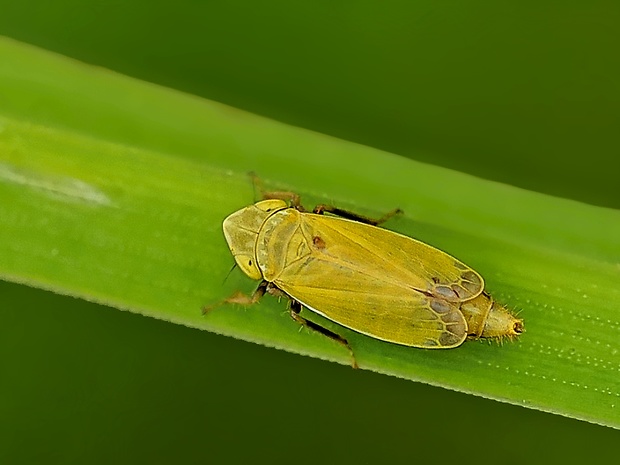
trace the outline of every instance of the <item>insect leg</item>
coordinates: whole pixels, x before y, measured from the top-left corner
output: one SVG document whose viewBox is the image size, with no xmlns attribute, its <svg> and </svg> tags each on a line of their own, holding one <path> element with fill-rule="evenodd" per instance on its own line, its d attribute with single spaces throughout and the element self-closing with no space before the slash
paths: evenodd
<svg viewBox="0 0 620 465">
<path fill-rule="evenodd" d="M 377 219 L 369 218 L 365 216 L 329 205 L 320 204 L 316 206 L 313 211 L 315 214 L 322 214 L 326 212 L 349 219 L 376 226 L 386 221 L 395 215 L 402 214 L 402 210 L 398 208 L 391 211 Z"/>
<path fill-rule="evenodd" d="M 289 202 L 290 206 L 300 211 L 305 211 L 301 205 L 300 200 L 300 196 L 294 192 L 286 191 L 270 191 L 268 192 L 264 190 L 261 179 L 254 173 L 250 172 L 249 174 L 252 180 L 253 186 L 255 193 L 255 199 L 256 197 L 256 190 L 259 191 L 263 200 L 270 199 L 274 199 L 283 200 Z"/>
<path fill-rule="evenodd" d="M 225 299 L 213 305 L 203 307 L 202 310 L 203 315 L 207 313 L 217 307 L 223 304 L 228 303 L 234 303 L 243 305 L 248 306 L 257 303 L 268 290 L 269 292 L 269 287 L 270 283 L 264 280 L 258 285 L 258 287 L 251 296 L 246 295 L 241 292 L 237 292 Z"/>
<path fill-rule="evenodd" d="M 297 301 L 291 299 L 290 308 L 290 314 L 291 318 L 301 325 L 317 332 L 333 340 L 346 347 L 351 356 L 352 361 L 351 366 L 357 369 L 358 367 L 353 351 L 346 339 L 336 333 L 313 322 L 303 317 L 299 314 L 302 309 L 302 305 Z"/>
</svg>

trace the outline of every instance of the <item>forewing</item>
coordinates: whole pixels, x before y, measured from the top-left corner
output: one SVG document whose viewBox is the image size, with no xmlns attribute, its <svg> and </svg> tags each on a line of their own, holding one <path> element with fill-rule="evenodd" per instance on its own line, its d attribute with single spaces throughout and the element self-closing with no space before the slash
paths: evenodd
<svg viewBox="0 0 620 465">
<path fill-rule="evenodd" d="M 370 276 L 352 272 L 333 263 L 319 259 L 307 261 L 303 273 L 296 275 L 290 279 L 279 279 L 275 283 L 278 287 L 310 309 L 348 328 L 379 339 L 409 346 L 431 348 L 448 348 L 460 345 L 465 339 L 467 332 L 467 325 L 457 304 L 377 280 Z"/>
<path fill-rule="evenodd" d="M 475 271 L 460 261 L 442 251 L 416 240 L 382 228 L 340 218 L 308 214 L 302 214 L 301 229 L 305 236 L 313 238 L 315 243 L 319 237 L 324 248 L 315 248 L 314 255 L 330 259 L 336 264 L 356 270 L 382 280 L 391 282 L 399 286 L 407 287 L 454 302 L 460 302 L 473 299 L 484 290 L 484 279 Z"/>
</svg>

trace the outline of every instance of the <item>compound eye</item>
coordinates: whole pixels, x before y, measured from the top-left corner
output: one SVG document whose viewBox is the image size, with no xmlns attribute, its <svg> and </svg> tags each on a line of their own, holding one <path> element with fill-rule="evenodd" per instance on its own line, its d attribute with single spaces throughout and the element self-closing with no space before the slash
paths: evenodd
<svg viewBox="0 0 620 465">
<path fill-rule="evenodd" d="M 249 255 L 237 255 L 235 258 L 238 266 L 248 276 L 253 279 L 262 279 L 262 274 L 260 270 L 257 266 L 254 257 Z"/>
<path fill-rule="evenodd" d="M 255 205 L 258 209 L 267 213 L 277 210 L 285 208 L 288 206 L 286 202 L 282 200 L 276 199 L 271 199 L 267 200 L 264 200 L 256 203 Z"/>
</svg>

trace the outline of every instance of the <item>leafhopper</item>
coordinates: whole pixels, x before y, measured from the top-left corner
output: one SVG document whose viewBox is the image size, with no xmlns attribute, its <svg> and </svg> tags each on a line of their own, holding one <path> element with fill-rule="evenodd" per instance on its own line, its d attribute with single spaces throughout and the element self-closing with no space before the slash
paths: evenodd
<svg viewBox="0 0 620 465">
<path fill-rule="evenodd" d="M 523 322 L 484 291 L 484 280 L 478 272 L 448 254 L 420 241 L 377 226 L 398 211 L 393 212 L 376 221 L 332 206 L 319 205 L 310 213 L 301 206 L 297 195 L 286 193 L 274 193 L 269 197 L 232 214 L 223 221 L 224 235 L 237 265 L 245 274 L 261 283 L 253 296 L 235 295 L 225 301 L 243 304 L 256 303 L 266 292 L 290 298 L 290 314 L 294 320 L 343 344 L 353 353 L 345 338 L 301 316 L 300 312 L 305 308 L 349 329 L 380 340 L 411 347 L 431 349 L 448 349 L 458 347 L 467 339 L 513 337 L 523 332 Z"/>
</svg>

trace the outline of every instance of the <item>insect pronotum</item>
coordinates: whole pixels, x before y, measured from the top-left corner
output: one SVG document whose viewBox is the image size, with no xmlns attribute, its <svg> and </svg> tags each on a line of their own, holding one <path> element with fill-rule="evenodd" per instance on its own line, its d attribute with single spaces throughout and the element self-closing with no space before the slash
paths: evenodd
<svg viewBox="0 0 620 465">
<path fill-rule="evenodd" d="M 268 198 L 233 213 L 224 220 L 223 227 L 225 238 L 237 264 L 246 275 L 262 282 L 252 296 L 235 294 L 224 302 L 247 304 L 256 303 L 265 292 L 290 298 L 290 315 L 294 320 L 339 342 L 349 348 L 356 367 L 355 357 L 345 338 L 299 315 L 303 307 L 347 328 L 380 340 L 412 347 L 431 349 L 446 349 L 458 347 L 467 339 L 513 337 L 523 332 L 523 322 L 484 291 L 484 280 L 477 272 L 453 257 L 427 244 L 376 226 L 400 211 L 395 210 L 377 221 L 332 206 L 321 205 L 307 213 L 299 203 L 299 196 L 289 193 L 272 193 Z"/>
</svg>

